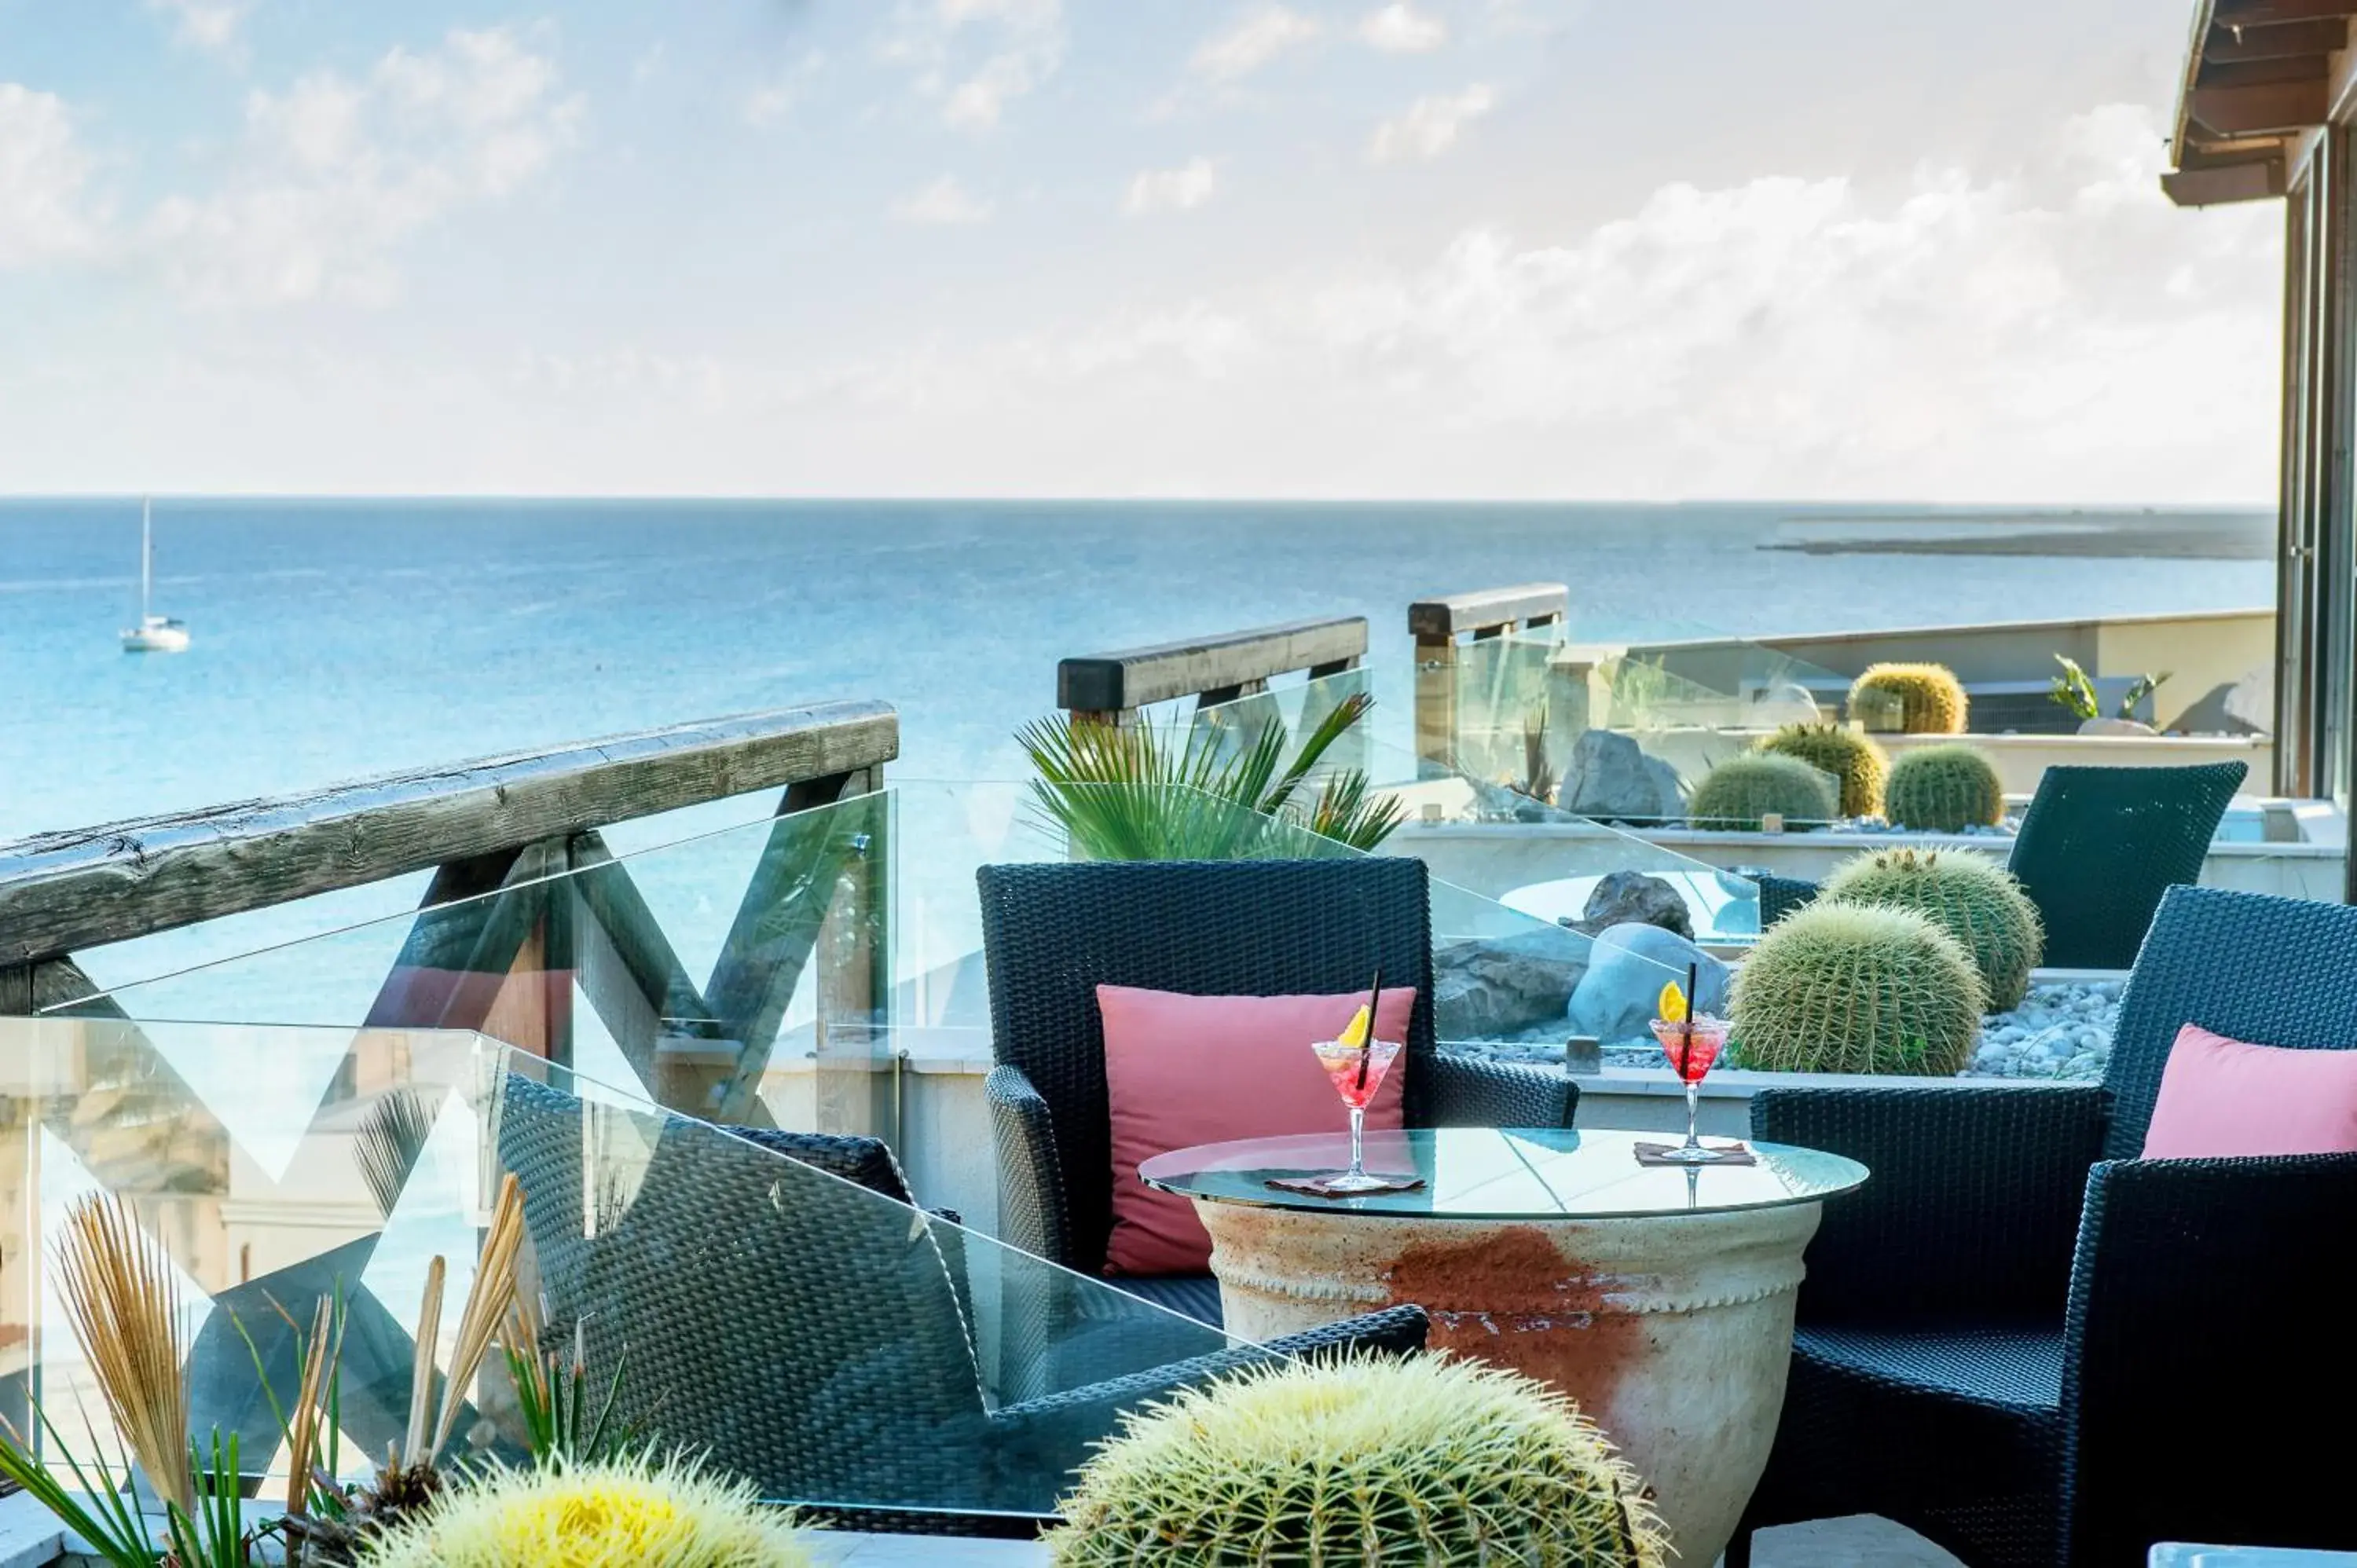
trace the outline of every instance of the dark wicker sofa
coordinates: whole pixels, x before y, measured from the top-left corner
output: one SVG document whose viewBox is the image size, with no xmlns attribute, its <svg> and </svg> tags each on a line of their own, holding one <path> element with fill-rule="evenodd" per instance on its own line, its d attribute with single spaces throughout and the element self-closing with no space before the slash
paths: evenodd
<svg viewBox="0 0 2357 1568">
<path fill-rule="evenodd" d="M 1578 1089 L 1562 1071 L 1489 1061 L 1437 1049 L 1434 1029 L 1432 950 L 1426 865 L 1408 857 L 1348 859 L 1178 863 L 1032 864 L 982 866 L 978 875 L 996 1066 L 986 1081 L 998 1165 L 1002 1233 L 1008 1241 L 1085 1274 L 1103 1271 L 1111 1221 L 1112 1162 L 1103 1031 L 1094 987 L 1108 983 L 1200 994 L 1334 994 L 1364 988 L 1379 965 L 1388 983 L 1412 983 L 1418 990 L 1403 1063 L 1408 1125 L 1569 1126 Z M 1206 1275 L 1114 1282 L 1136 1294 L 1216 1324 L 1219 1308 L 1214 1283 Z"/>
<path fill-rule="evenodd" d="M 830 1514 L 942 1533 L 1017 1533 L 1049 1514 L 1066 1478 L 1127 1409 L 1224 1370 L 1282 1355 L 1318 1357 L 1350 1348 L 1410 1354 L 1423 1346 L 1425 1317 L 1414 1307 L 1373 1314 L 1260 1348 L 1221 1346 L 1206 1330 L 1141 1303 L 1108 1314 L 1116 1294 L 1001 1251 L 990 1259 L 997 1318 L 984 1330 L 964 1273 L 988 1244 L 909 1206 L 897 1166 L 874 1140 L 737 1133 L 646 1108 L 588 1108 L 571 1095 L 511 1073 L 503 1081 L 497 1129 L 501 1164 L 518 1176 L 552 1340 L 585 1334 L 592 1369 L 622 1369 L 620 1417 L 669 1442 L 709 1448 L 718 1464 L 752 1478 L 767 1498 L 816 1505 Z M 1101 1300 L 1097 1311 L 1076 1322 L 1071 1297 L 1082 1289 Z"/>
<path fill-rule="evenodd" d="M 2357 909 L 2180 886 L 2164 897 L 2130 978 L 2106 1078 L 2101 1084 L 1767 1090 L 1752 1101 L 1755 1135 L 1852 1155 L 1874 1170 L 1867 1188 L 1828 1212 L 1809 1253 L 1790 1384 L 1773 1455 L 1727 1563 L 1746 1568 L 1751 1529 L 1856 1513 L 1879 1513 L 1927 1535 L 1976 1568 L 2131 1568 L 2159 1540 L 2357 1548 L 2357 1511 L 2346 1491 L 2357 1363 L 2347 1344 L 2357 1228 L 2357 1155 L 2156 1161 L 2138 1158 L 2171 1043 L 2188 1021 L 2247 1042 L 2314 1049 L 2357 1049 Z"/>
</svg>

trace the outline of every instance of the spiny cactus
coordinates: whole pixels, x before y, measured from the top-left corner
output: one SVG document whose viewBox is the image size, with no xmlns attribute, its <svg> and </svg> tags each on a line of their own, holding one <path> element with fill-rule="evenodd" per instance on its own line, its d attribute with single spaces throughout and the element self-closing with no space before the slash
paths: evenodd
<svg viewBox="0 0 2357 1568">
<path fill-rule="evenodd" d="M 1983 980 L 1991 1011 L 2008 1011 L 2019 1005 L 2027 992 L 2031 972 L 2042 955 L 2043 928 L 2039 912 L 2014 877 L 1989 859 L 1966 852 L 1918 853 L 1910 849 L 1860 855 L 1844 865 L 1824 885 L 1822 898 L 1910 909 L 1931 918 L 1964 948 Z"/>
<path fill-rule="evenodd" d="M 1122 1434 L 1098 1450 L 1060 1507 L 1067 1523 L 1045 1538 L 1062 1568 L 1152 1563 L 1160 1568 L 1225 1568 L 1232 1564 L 1548 1563 L 1598 1568 L 1663 1568 L 1668 1541 L 1639 1480 L 1586 1417 L 1560 1391 L 1484 1363 L 1431 1357 L 1259 1366 L 1125 1417 Z"/>
<path fill-rule="evenodd" d="M 1910 829 L 1952 832 L 1972 826 L 1992 826 L 2003 822 L 2005 804 L 2002 782 L 1995 768 L 1982 753 L 1967 745 L 1955 744 L 1928 746 L 1905 752 L 1892 763 L 1884 791 L 1885 815 L 1895 824 Z"/>
<path fill-rule="evenodd" d="M 1779 813 L 1793 827 L 1831 821 L 1838 808 L 1835 779 L 1792 757 L 1752 753 L 1729 758 L 1715 767 L 1695 789 L 1686 807 L 1689 823 L 1697 828 L 1757 830 L 1764 814 Z"/>
<path fill-rule="evenodd" d="M 1730 1001 L 1733 1059 L 1742 1067 L 1770 1070 L 1951 1076 L 1962 1069 L 1974 1049 L 1986 997 L 1983 983 L 1964 948 L 1929 918 L 1907 909 L 1821 899 L 1775 923 L 1736 973 Z"/>
<path fill-rule="evenodd" d="M 1960 682 L 1947 666 L 1935 663 L 1892 663 L 1872 664 L 1854 681 L 1849 695 L 1850 717 L 1872 725 L 1872 714 L 1890 712 L 1895 700 L 1900 730 L 1911 734 L 1964 734 L 1966 725 L 1969 700 Z"/>
<path fill-rule="evenodd" d="M 1845 726 L 1827 725 L 1795 725 L 1784 726 L 1760 744 L 1763 751 L 1795 757 L 1840 780 L 1839 811 L 1846 816 L 1870 816 L 1881 812 L 1887 762 L 1881 749 L 1861 734 Z"/>
</svg>

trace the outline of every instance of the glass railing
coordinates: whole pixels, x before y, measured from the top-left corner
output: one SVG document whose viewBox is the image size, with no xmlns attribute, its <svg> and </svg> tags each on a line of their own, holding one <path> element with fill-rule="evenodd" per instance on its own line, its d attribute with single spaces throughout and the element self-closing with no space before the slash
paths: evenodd
<svg viewBox="0 0 2357 1568">
<path fill-rule="evenodd" d="M 241 1469 L 254 1482 L 285 1467 L 279 1418 L 297 1383 L 297 1332 L 328 1302 L 345 1326 L 326 1468 L 356 1480 L 407 1434 L 417 1368 L 448 1380 L 494 1197 L 508 1174 L 521 1187 L 525 1239 L 514 1273 L 544 1335 L 533 1349 L 582 1347 L 594 1388 L 619 1379 L 611 1430 L 701 1452 L 778 1501 L 813 1506 L 1042 1515 L 1125 1409 L 1258 1352 L 1209 1326 L 1009 1248 L 908 1201 L 896 1167 L 854 1142 L 795 1144 L 797 1158 L 468 1032 L 0 1019 L 0 1405 L 48 1463 L 121 1451 L 91 1366 L 69 1330 L 60 1275 L 44 1265 L 81 1203 L 117 1199 L 178 1290 L 178 1360 L 194 1436 L 236 1435 Z M 503 1351 L 494 1350 L 472 1377 L 434 1395 L 457 1406 L 447 1456 L 521 1460 L 528 1445 Z M 419 1354 L 428 1270 L 438 1257 L 447 1269 L 435 1342 Z"/>
<path fill-rule="evenodd" d="M 1746 944 L 1760 929 L 1756 883 L 1561 804 L 1585 791 L 1622 806 L 1620 815 L 1673 825 L 1683 822 L 1684 780 L 1642 744 L 1649 737 L 1599 730 L 1577 742 L 1560 759 L 1543 744 L 1547 729 L 1538 724 L 1515 768 L 1487 776 L 1436 768 L 1373 722 L 1383 711 L 1379 702 L 1346 758 L 1329 752 L 1309 777 L 1311 791 L 1348 768 L 1362 770 L 1379 793 L 1397 805 L 1403 824 L 1383 847 L 1424 859 L 1440 882 L 1546 920 L 1559 921 L 1591 934 L 1633 919 L 1664 924 L 1706 944 Z M 1306 733 L 1297 715 L 1330 709 L 1321 680 L 1239 700 L 1208 711 L 1239 730 L 1261 733 L 1273 725 L 1295 738 Z M 1361 671 L 1334 680 L 1362 681 Z"/>
<path fill-rule="evenodd" d="M 576 839 L 559 865 L 478 896 L 157 975 L 101 973 L 103 993 L 63 1010 L 80 1015 L 354 1027 L 463 1027 L 481 1032 L 694 1116 L 884 1137 L 988 1217 L 987 1144 L 950 1127 L 955 1097 L 928 1074 L 973 1074 L 992 1059 L 974 873 L 984 864 L 1114 858 L 1329 858 L 1360 854 L 1289 817 L 1275 818 L 1182 787 L 1096 786 L 1064 793 L 1060 811 L 1030 781 L 903 781 L 874 795 L 613 855 L 599 838 Z M 1503 1057 L 1555 1063 L 1576 1035 L 1638 1045 L 1662 983 L 1684 973 L 1661 938 L 1629 932 L 1604 943 L 1557 920 L 1587 918 L 1599 879 L 1641 865 L 1677 882 L 1701 935 L 1739 938 L 1749 886 L 1675 858 L 1641 840 L 1569 822 L 1544 857 L 1499 858 L 1492 846 L 1440 843 L 1411 823 L 1382 849 L 1427 859 L 1437 1031 L 1445 1042 Z"/>
<path fill-rule="evenodd" d="M 893 800 L 878 792 L 616 855 L 602 834 L 586 834 L 527 862 L 496 889 L 158 974 L 130 975 L 92 964 L 102 993 L 61 1011 L 257 1024 L 474 1029 L 607 1080 L 637 1084 L 656 1101 L 695 1115 L 861 1133 L 886 1131 L 890 1118 L 890 892 Z"/>
</svg>

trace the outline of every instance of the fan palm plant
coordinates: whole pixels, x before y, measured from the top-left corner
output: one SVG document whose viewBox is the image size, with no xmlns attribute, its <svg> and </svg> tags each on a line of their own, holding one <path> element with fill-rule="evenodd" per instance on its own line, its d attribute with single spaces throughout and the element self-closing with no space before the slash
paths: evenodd
<svg viewBox="0 0 2357 1568">
<path fill-rule="evenodd" d="M 1286 759 L 1291 736 L 1283 725 L 1272 722 L 1239 746 L 1232 736 L 1191 726 L 1180 740 L 1153 726 L 1124 727 L 1059 714 L 1027 725 L 1017 736 L 1039 775 L 1033 783 L 1032 805 L 1047 823 L 1063 832 L 1079 853 L 1098 860 L 1218 860 L 1308 854 L 1316 851 L 1310 836 L 1361 852 L 1375 849 L 1399 824 L 1405 813 L 1395 799 L 1376 792 L 1362 769 L 1340 769 L 1320 779 L 1312 797 L 1306 787 L 1326 754 L 1372 708 L 1372 697 L 1359 692 L 1329 709 Z"/>
</svg>

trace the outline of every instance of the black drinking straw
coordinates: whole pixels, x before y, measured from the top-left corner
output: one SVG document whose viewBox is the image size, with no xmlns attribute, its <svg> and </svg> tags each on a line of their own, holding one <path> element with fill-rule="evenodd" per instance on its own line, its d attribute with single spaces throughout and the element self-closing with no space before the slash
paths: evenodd
<svg viewBox="0 0 2357 1568">
<path fill-rule="evenodd" d="M 1691 1057 L 1692 1036 L 1692 1026 L 1698 1004 L 1698 962 L 1690 962 L 1687 971 L 1685 1004 L 1682 1033 L 1682 1057 L 1677 1068 L 1681 1076 L 1684 1077 Z"/>
<path fill-rule="evenodd" d="M 1356 1086 L 1357 1090 L 1363 1090 L 1366 1085 L 1370 1060 L 1376 1033 L 1376 1019 L 1380 999 L 1381 971 L 1379 964 L 1374 972 L 1368 1006 L 1368 1024 L 1366 1036 L 1361 1044 L 1361 1054 Z"/>
</svg>

